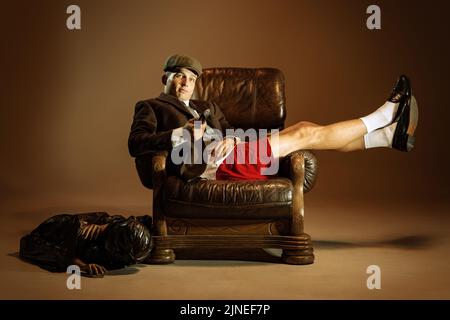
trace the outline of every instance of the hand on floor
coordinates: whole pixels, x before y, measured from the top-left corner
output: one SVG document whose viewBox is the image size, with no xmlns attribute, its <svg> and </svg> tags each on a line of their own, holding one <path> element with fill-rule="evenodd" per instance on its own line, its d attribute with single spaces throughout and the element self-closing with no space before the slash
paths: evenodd
<svg viewBox="0 0 450 320">
<path fill-rule="evenodd" d="M 86 264 L 79 267 L 83 275 L 90 277 L 103 277 L 107 270 L 106 268 L 100 265 L 96 264 Z"/>
</svg>

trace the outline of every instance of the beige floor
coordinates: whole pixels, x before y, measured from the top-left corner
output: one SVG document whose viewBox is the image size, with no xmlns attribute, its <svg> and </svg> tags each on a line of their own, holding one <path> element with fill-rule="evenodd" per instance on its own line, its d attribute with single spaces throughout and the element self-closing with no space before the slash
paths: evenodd
<svg viewBox="0 0 450 320">
<path fill-rule="evenodd" d="M 255 250 L 216 252 L 200 252 L 188 251 L 178 252 L 178 259 L 175 264 L 161 266 L 149 265 L 135 266 L 100 279 L 81 278 L 81 290 L 67 290 L 66 285 L 67 275 L 50 273 L 35 266 L 24 262 L 17 257 L 19 238 L 52 213 L 104 210 L 109 212 L 122 211 L 118 207 L 88 209 L 88 205 L 67 208 L 59 207 L 32 209 L 21 203 L 3 203 L 2 207 L 4 219 L 1 225 L 1 268 L 0 299 L 450 299 L 450 206 L 436 205 L 377 203 L 368 208 L 366 204 L 349 204 L 344 200 L 334 200 L 325 205 L 309 204 L 306 208 L 306 230 L 313 238 L 315 245 L 316 263 L 306 266 L 296 266 L 280 264 L 277 250 Z M 378 265 L 381 269 L 381 290 L 369 290 L 366 285 L 367 275 L 366 270 L 369 265 Z M 204 260 L 205 256 L 211 256 L 213 260 Z M 135 212 L 145 209 L 136 207 Z"/>
</svg>

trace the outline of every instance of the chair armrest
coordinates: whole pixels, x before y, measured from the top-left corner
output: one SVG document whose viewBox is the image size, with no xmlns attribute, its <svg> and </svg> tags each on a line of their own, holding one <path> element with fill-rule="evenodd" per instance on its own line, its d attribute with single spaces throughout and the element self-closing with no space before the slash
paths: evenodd
<svg viewBox="0 0 450 320">
<path fill-rule="evenodd" d="M 304 181 L 303 185 L 304 189 L 304 193 L 310 191 L 313 187 L 315 183 L 318 169 L 318 162 L 316 156 L 311 151 L 305 150 L 298 150 L 288 155 L 280 160 L 279 175 L 285 177 L 295 180 L 300 176 L 298 170 L 301 170 L 302 163 L 296 160 L 299 157 L 304 157 Z"/>
<path fill-rule="evenodd" d="M 153 189 L 154 185 L 158 185 L 154 182 L 165 178 L 165 173 L 166 159 L 168 155 L 168 151 L 156 151 L 135 158 L 135 162 L 137 171 L 142 184 L 149 189 Z"/>
<path fill-rule="evenodd" d="M 166 178 L 166 159 L 168 155 L 168 151 L 160 151 L 162 152 L 157 152 L 152 158 L 152 177 L 153 185 L 156 186 L 161 186 L 163 182 Z"/>
</svg>

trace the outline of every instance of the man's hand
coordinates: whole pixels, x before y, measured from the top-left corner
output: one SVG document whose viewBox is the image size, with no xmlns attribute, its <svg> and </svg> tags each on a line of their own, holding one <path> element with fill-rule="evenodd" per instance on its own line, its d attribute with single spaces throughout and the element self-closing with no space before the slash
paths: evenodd
<svg viewBox="0 0 450 320">
<path fill-rule="evenodd" d="M 77 258 L 75 258 L 73 262 L 80 267 L 80 272 L 86 276 L 93 277 L 103 277 L 107 270 L 106 268 L 100 265 L 92 263 L 84 263 L 81 259 Z"/>
<path fill-rule="evenodd" d="M 235 144 L 235 140 L 231 137 L 227 137 L 218 143 L 216 147 L 214 149 L 211 154 L 214 158 L 218 159 L 223 157 L 234 148 Z"/>
<path fill-rule="evenodd" d="M 184 126 L 182 127 L 185 129 L 189 131 L 190 135 L 194 137 L 194 140 L 198 140 L 201 139 L 206 129 L 207 124 L 205 123 L 207 122 L 202 122 L 200 126 L 198 125 L 200 121 L 193 118 L 189 120 L 188 120 Z M 195 125 L 194 121 L 198 123 Z"/>
<path fill-rule="evenodd" d="M 93 240 L 97 239 L 100 234 L 105 231 L 105 230 L 108 225 L 106 224 L 101 225 L 93 224 L 88 224 L 81 228 L 82 229 L 80 233 L 81 237 L 87 240 Z"/>
<path fill-rule="evenodd" d="M 103 266 L 96 264 L 92 264 L 86 264 L 80 267 L 81 272 L 88 276 L 97 277 L 103 277 L 104 275 L 107 271 Z"/>
</svg>

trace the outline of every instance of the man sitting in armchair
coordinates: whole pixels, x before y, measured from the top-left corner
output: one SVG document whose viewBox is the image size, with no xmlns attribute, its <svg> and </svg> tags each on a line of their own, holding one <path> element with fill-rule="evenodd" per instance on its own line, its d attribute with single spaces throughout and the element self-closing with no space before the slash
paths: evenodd
<svg viewBox="0 0 450 320">
<path fill-rule="evenodd" d="M 259 180 L 268 179 L 275 170 L 269 170 L 277 160 L 297 150 L 333 150 L 346 152 L 378 147 L 385 147 L 407 152 L 412 150 L 415 141 L 414 134 L 418 121 L 418 108 L 416 100 L 412 94 L 409 80 L 405 75 L 400 76 L 386 102 L 375 111 L 363 117 L 322 126 L 310 122 L 302 121 L 280 131 L 256 139 L 257 143 L 246 142 L 237 134 L 227 134 L 231 127 L 218 105 L 210 102 L 191 99 L 195 88 L 197 79 L 202 73 L 202 66 L 196 58 L 180 55 L 172 55 L 164 63 L 162 81 L 165 90 L 159 97 L 137 102 L 128 143 L 130 155 L 136 157 L 162 150 L 169 151 L 167 169 L 189 180 L 197 178 L 224 180 Z M 196 142 L 201 141 L 201 146 L 210 145 L 207 155 L 199 162 L 189 156 L 190 163 L 175 161 L 176 150 Z M 264 149 L 267 155 L 265 160 L 260 151 Z"/>
</svg>

